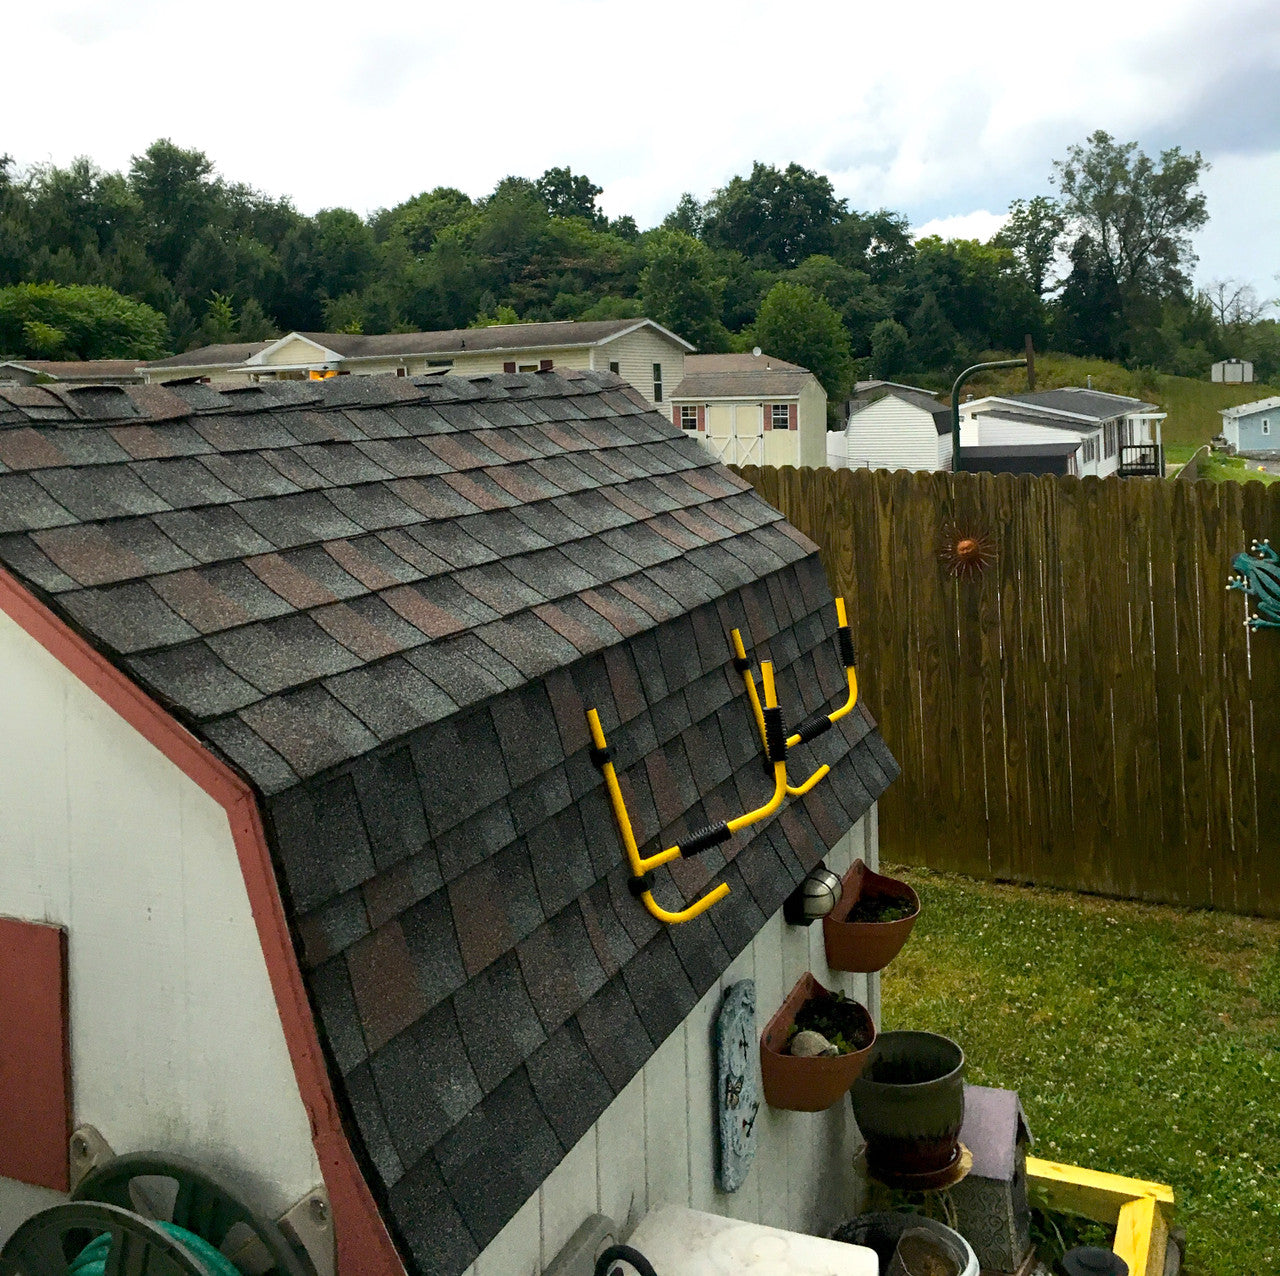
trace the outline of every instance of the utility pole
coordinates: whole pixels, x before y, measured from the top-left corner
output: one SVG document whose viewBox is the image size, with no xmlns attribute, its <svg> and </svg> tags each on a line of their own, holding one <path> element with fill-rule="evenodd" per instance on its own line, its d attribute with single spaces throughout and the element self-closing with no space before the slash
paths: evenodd
<svg viewBox="0 0 1280 1276">
<path fill-rule="evenodd" d="M 952 443 L 953 447 L 952 466 L 953 472 L 959 472 L 963 467 L 961 463 L 960 438 L 959 398 L 961 388 L 966 381 L 981 371 L 1027 366 L 1029 361 L 1025 358 L 980 363 L 966 368 L 956 379 L 953 385 L 951 400 L 952 432 Z"/>
<path fill-rule="evenodd" d="M 1028 333 L 1024 337 L 1025 349 L 1025 355 L 1027 366 L 1027 386 L 1029 394 L 1036 390 L 1036 379 L 1034 357 L 1034 348 L 1032 336 Z"/>
</svg>

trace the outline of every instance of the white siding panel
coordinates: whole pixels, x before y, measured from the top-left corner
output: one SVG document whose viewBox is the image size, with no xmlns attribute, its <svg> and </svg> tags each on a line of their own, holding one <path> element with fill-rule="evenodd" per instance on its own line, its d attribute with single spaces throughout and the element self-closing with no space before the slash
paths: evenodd
<svg viewBox="0 0 1280 1276">
<path fill-rule="evenodd" d="M 879 978 L 831 971 L 826 965 L 820 924 L 805 928 L 785 925 L 779 910 L 617 1098 L 536 1195 L 478 1259 L 474 1276 L 523 1276 L 543 1270 L 586 1218 L 597 1211 L 613 1219 L 624 1238 L 649 1209 L 666 1202 L 793 1230 L 822 1234 L 860 1209 L 865 1193 L 855 1167 L 860 1138 L 847 1101 L 816 1115 L 763 1108 L 758 1119 L 759 1145 L 747 1182 L 737 1193 L 724 1194 L 715 1187 L 716 1132 L 714 1026 L 725 989 L 742 978 L 755 978 L 760 1030 L 804 971 L 811 968 L 821 983 L 862 999 L 878 1020 Z M 876 811 L 874 806 L 826 857 L 832 870 L 843 874 L 857 855 L 878 868 Z"/>
<path fill-rule="evenodd" d="M 279 1214 L 320 1182 L 320 1174 L 225 811 L 9 618 L 0 614 L 0 863 L 0 914 L 57 924 L 68 929 L 73 1120 L 95 1125 L 118 1152 L 159 1148 L 191 1158 L 229 1176 L 264 1213 Z"/>
<path fill-rule="evenodd" d="M 885 469 L 909 469 L 915 471 L 933 471 L 939 468 L 940 455 L 937 430 L 933 416 L 928 412 L 889 394 L 850 416 L 845 432 L 849 466 Z"/>
<path fill-rule="evenodd" d="M 663 399 L 660 409 L 670 418 L 670 397 L 684 377 L 685 351 L 651 328 L 644 328 L 602 344 L 600 357 L 614 361 L 619 362 L 619 374 L 653 404 L 653 364 L 662 364 L 663 380 Z"/>
</svg>

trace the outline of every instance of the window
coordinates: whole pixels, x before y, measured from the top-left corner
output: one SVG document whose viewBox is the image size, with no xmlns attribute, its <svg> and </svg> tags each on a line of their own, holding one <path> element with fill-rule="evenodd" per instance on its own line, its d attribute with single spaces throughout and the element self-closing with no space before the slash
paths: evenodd
<svg viewBox="0 0 1280 1276">
<path fill-rule="evenodd" d="M 516 371 L 520 373 L 539 372 L 539 362 L 517 362 L 516 367 Z"/>
<path fill-rule="evenodd" d="M 682 406 L 680 409 L 680 424 L 683 429 L 690 430 L 696 430 L 698 422 L 698 409 L 694 406 Z"/>
<path fill-rule="evenodd" d="M 610 361 L 608 367 L 610 372 L 614 374 L 620 374 L 620 366 L 618 361 Z"/>
<path fill-rule="evenodd" d="M 652 365 L 653 381 L 653 402 L 657 403 L 662 402 L 663 398 L 662 373 L 662 366 L 659 362 Z"/>
<path fill-rule="evenodd" d="M 772 404 L 770 410 L 770 426 L 772 430 L 787 430 L 789 426 L 789 407 L 785 404 Z"/>
<path fill-rule="evenodd" d="M 1269 418 L 1263 418 L 1262 423 L 1261 431 L 1263 435 L 1269 435 L 1270 431 Z"/>
<path fill-rule="evenodd" d="M 1098 459 L 1098 441 L 1096 436 L 1085 440 L 1081 452 L 1081 459 L 1083 464 L 1095 463 Z"/>
<path fill-rule="evenodd" d="M 1117 426 L 1113 421 L 1104 425 L 1104 455 L 1109 458 L 1115 455 L 1117 450 Z"/>
<path fill-rule="evenodd" d="M 395 371 L 395 375 L 398 377 L 403 377 L 407 376 L 407 369 L 403 366 L 398 366 Z"/>
</svg>

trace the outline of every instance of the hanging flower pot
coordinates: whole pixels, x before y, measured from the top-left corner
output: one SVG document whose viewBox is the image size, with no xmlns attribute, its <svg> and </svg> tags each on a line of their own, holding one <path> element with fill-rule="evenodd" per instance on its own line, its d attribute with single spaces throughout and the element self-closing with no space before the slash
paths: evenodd
<svg viewBox="0 0 1280 1276">
<path fill-rule="evenodd" d="M 843 878 L 841 895 L 835 907 L 823 920 L 824 943 L 829 967 L 843 971 L 873 973 L 883 969 L 900 951 L 910 934 L 920 911 L 919 897 L 908 883 L 872 871 L 858 858 Z"/>
<path fill-rule="evenodd" d="M 865 1006 L 822 987 L 810 972 L 805 973 L 765 1028 L 760 1043 L 761 1070 L 765 1100 L 774 1108 L 799 1111 L 818 1111 L 828 1109 L 843 1098 L 862 1069 L 875 1040 L 875 1026 Z M 835 1054 L 792 1054 L 791 1046 L 802 1031 L 811 1040 L 819 1034 L 841 1051 Z"/>
</svg>

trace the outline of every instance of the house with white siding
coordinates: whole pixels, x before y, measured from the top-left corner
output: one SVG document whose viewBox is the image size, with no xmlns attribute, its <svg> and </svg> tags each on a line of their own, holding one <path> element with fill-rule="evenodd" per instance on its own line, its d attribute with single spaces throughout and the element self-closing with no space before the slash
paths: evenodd
<svg viewBox="0 0 1280 1276">
<path fill-rule="evenodd" d="M 960 406 L 960 444 L 963 449 L 1062 443 L 1066 438 L 1079 440 L 1070 472 L 1080 475 L 1158 476 L 1163 474 L 1161 424 L 1167 415 L 1156 406 L 1132 397 L 1108 394 L 1077 386 L 1005 396 L 988 396 L 966 402 Z"/>
<path fill-rule="evenodd" d="M 749 353 L 690 355 L 684 359 L 685 377 L 671 394 L 672 423 L 693 434 L 716 458 L 730 464 L 820 466 L 826 463 L 827 396 L 820 382 L 808 369 L 757 351 Z"/>
<path fill-rule="evenodd" d="M 197 379 L 220 383 L 252 384 L 265 381 L 321 379 L 330 375 L 390 374 L 405 377 L 448 371 L 465 375 L 532 372 L 567 369 L 614 372 L 635 387 L 653 406 L 664 405 L 685 374 L 684 357 L 695 349 L 691 344 L 651 320 L 637 319 L 508 324 L 470 329 L 378 335 L 292 332 L 270 342 L 207 346 L 140 366 L 148 383 Z"/>
<path fill-rule="evenodd" d="M 1245 455 L 1280 453 L 1280 398 L 1275 396 L 1221 410 L 1223 434 L 1230 448 Z"/>
<path fill-rule="evenodd" d="M 860 382 L 849 404 L 845 429 L 827 434 L 827 463 L 833 468 L 908 469 L 915 471 L 951 470 L 951 439 L 950 410 L 927 390 L 884 381 Z"/>
</svg>

